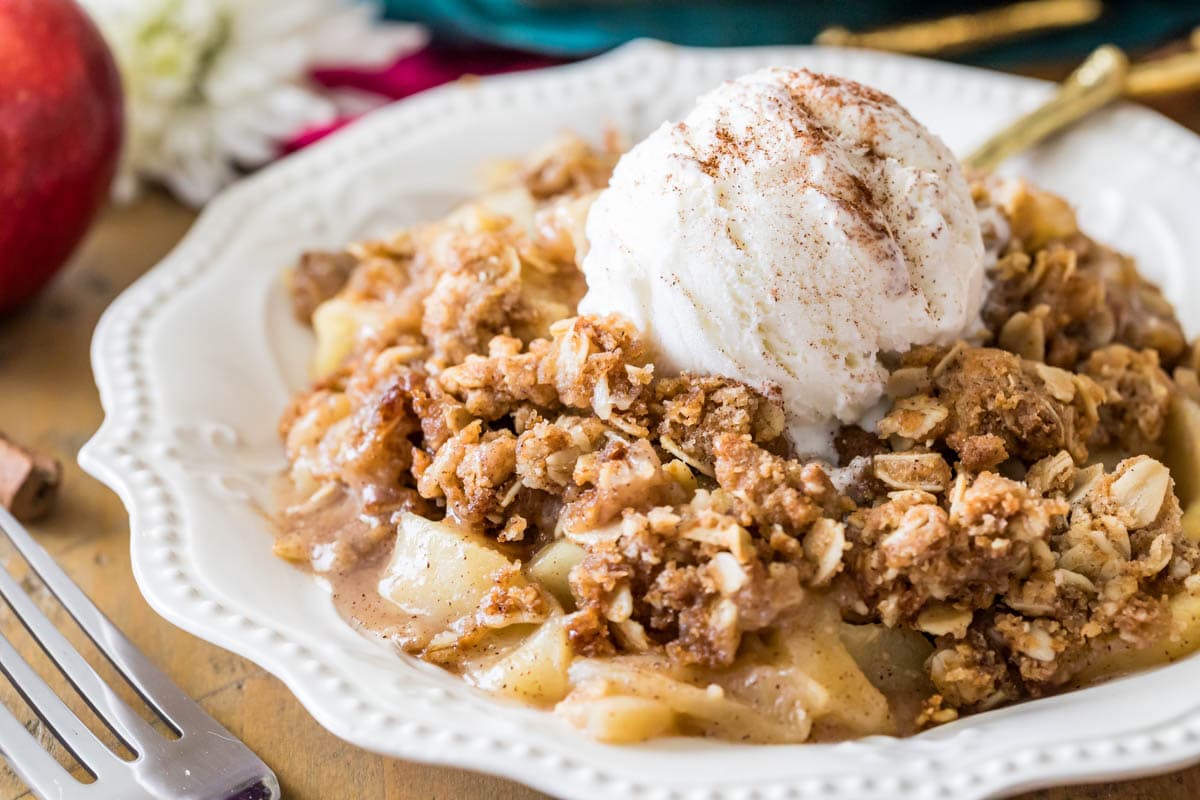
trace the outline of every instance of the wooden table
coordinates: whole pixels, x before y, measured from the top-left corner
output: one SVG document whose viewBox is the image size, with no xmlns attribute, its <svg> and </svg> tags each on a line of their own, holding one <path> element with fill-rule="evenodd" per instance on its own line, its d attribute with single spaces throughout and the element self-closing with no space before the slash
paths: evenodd
<svg viewBox="0 0 1200 800">
<path fill-rule="evenodd" d="M 119 292 L 166 253 L 191 224 L 194 215 L 161 195 L 151 194 L 130 208 L 110 210 L 100 221 L 68 270 L 32 308 L 0 323 L 0 431 L 61 457 L 67 472 L 58 512 L 33 528 L 36 535 L 109 616 L 156 662 L 223 724 L 249 744 L 278 773 L 287 797 L 297 800 L 454 800 L 458 798 L 531 799 L 543 795 L 506 781 L 464 772 L 383 758 L 345 744 L 320 728 L 279 681 L 249 662 L 182 632 L 155 615 L 140 596 L 129 569 L 127 518 L 118 498 L 75 466 L 75 453 L 102 420 L 87 353 L 92 330 L 101 312 Z M 1045 800 L 1158 800 L 1200 797 L 1199 766 L 1170 775 L 1124 783 L 1050 790 L 1023 796 Z M 1163 109 L 1200 131 L 1200 95 L 1171 100 Z M 0 766 L 0 800 L 28 796 L 17 778 Z M 6 608 L 0 611 L 0 630 L 14 632 L 14 625 Z M 10 708 L 21 703 L 5 685 L 0 697 Z M 33 654 L 33 645 L 22 641 L 21 650 Z M 29 728 L 45 737 L 35 719 Z"/>
</svg>

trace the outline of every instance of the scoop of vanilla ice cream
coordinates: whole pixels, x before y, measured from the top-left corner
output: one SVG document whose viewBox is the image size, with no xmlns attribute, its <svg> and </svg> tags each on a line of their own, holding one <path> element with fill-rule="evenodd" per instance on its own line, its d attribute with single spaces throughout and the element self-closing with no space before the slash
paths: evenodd
<svg viewBox="0 0 1200 800">
<path fill-rule="evenodd" d="M 861 422 L 883 397 L 886 374 L 879 355 L 918 344 L 951 341 L 978 323 L 984 280 L 984 246 L 970 191 L 959 164 L 944 144 L 890 97 L 855 82 L 801 70 L 765 69 L 726 83 L 701 98 L 682 123 L 665 124 L 621 158 L 611 182 L 592 207 L 586 224 L 590 249 L 583 263 L 589 289 L 579 308 L 584 313 L 622 313 L 639 325 L 657 350 L 658 362 L 669 370 L 718 374 L 738 379 L 783 399 L 791 444 L 800 453 L 829 456 L 837 423 Z"/>
</svg>

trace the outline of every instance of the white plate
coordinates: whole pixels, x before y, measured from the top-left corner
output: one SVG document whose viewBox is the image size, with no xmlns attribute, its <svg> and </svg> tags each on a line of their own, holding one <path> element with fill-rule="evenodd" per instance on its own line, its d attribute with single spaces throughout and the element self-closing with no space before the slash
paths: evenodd
<svg viewBox="0 0 1200 800">
<path fill-rule="evenodd" d="M 683 111 L 694 96 L 722 80 L 764 65 L 806 66 L 855 78 L 892 93 L 960 153 L 1048 93 L 1043 83 L 940 63 L 861 52 L 817 48 L 693 50 L 640 41 L 588 63 L 442 88 L 378 112 L 350 129 L 243 182 L 212 203 L 178 249 L 115 302 L 98 326 L 91 355 L 107 419 L 79 456 L 84 468 L 119 492 L 131 515 L 133 569 L 141 589 L 158 612 L 185 629 L 253 660 L 282 679 L 323 726 L 350 742 L 381 753 L 497 773 L 570 798 L 973 798 L 1056 782 L 1126 776 L 1178 766 L 1200 757 L 1200 662 L 1197 658 L 1090 689 L 969 718 L 906 740 L 878 738 L 836 745 L 749 747 L 697 740 L 668 740 L 635 747 L 610 747 L 589 741 L 549 714 L 496 703 L 450 676 L 358 635 L 336 615 L 326 593 L 307 575 L 272 556 L 268 526 L 260 512 L 269 479 L 284 463 L 275 423 L 291 392 L 302 386 L 312 336 L 292 320 L 279 273 L 306 248 L 330 247 L 436 215 L 472 189 L 475 165 L 489 157 L 521 154 L 567 126 L 592 135 L 611 123 L 637 136 Z M 1091 232 L 1133 252 L 1176 302 L 1193 334 L 1199 326 L 1198 270 L 1185 267 L 1200 256 L 1200 139 L 1151 112 L 1124 105 L 1101 115 L 1013 167 L 1076 201 Z"/>
</svg>

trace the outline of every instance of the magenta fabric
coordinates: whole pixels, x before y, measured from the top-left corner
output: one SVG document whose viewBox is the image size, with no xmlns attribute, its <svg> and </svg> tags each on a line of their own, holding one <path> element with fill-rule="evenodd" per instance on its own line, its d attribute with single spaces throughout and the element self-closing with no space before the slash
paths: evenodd
<svg viewBox="0 0 1200 800">
<path fill-rule="evenodd" d="M 468 75 L 481 76 L 534 69 L 565 63 L 563 59 L 512 50 L 482 46 L 471 48 L 435 44 L 399 59 L 394 63 L 380 70 L 367 70 L 332 66 L 315 69 L 311 75 L 313 82 L 330 90 L 351 89 L 375 94 L 388 101 L 398 100 Z M 354 117 L 343 117 L 330 124 L 301 131 L 281 146 L 284 153 L 292 152 L 316 141 L 353 121 Z"/>
</svg>

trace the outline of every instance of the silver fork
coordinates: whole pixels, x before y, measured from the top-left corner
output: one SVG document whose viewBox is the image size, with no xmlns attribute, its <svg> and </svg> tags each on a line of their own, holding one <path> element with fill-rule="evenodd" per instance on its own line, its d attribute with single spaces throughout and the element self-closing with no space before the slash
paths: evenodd
<svg viewBox="0 0 1200 800">
<path fill-rule="evenodd" d="M 0 529 L 96 646 L 162 720 L 179 736 L 168 740 L 126 704 L 77 651 L 6 570 L 0 568 L 0 595 L 86 703 L 135 757 L 129 762 L 116 755 L 79 719 L 2 635 L 0 639 L 0 669 L 60 742 L 96 779 L 91 783 L 82 783 L 62 767 L 8 709 L 0 705 L 0 751 L 33 792 L 43 798 L 85 798 L 89 800 L 135 800 L 139 798 L 170 798 L 174 800 L 273 800 L 280 795 L 275 775 L 256 755 L 189 698 L 112 624 L 7 510 L 0 506 Z"/>
</svg>

